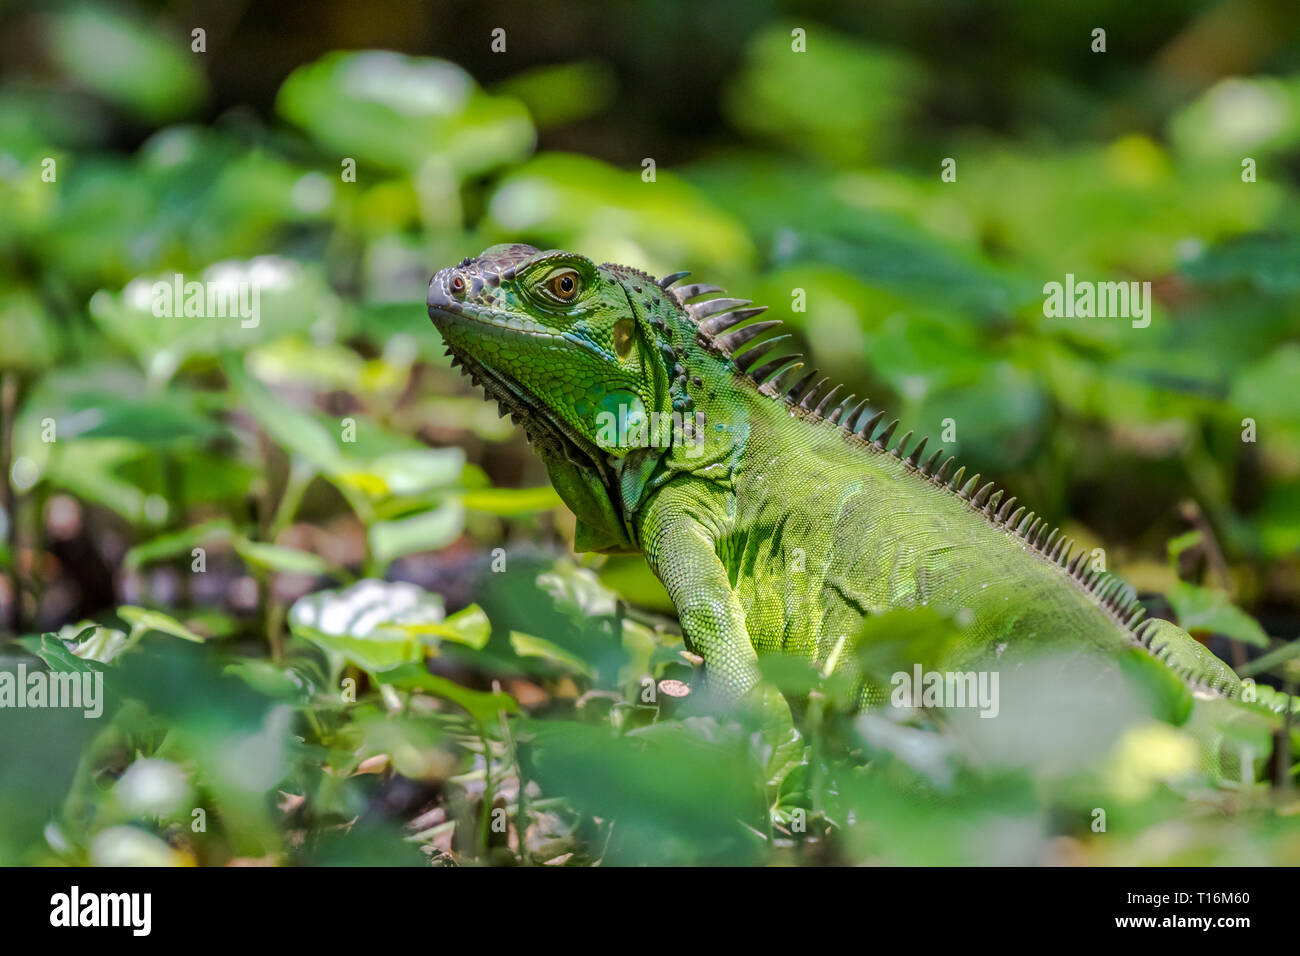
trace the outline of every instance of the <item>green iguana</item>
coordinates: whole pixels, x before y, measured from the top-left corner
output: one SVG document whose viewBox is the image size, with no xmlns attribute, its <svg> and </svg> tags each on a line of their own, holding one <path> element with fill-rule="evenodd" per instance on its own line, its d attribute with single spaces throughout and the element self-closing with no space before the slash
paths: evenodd
<svg viewBox="0 0 1300 956">
<path fill-rule="evenodd" d="M 427 309 L 457 364 L 525 428 L 558 492 L 577 518 L 575 549 L 608 553 L 641 552 L 674 601 L 689 648 L 702 658 L 709 688 L 738 699 L 761 680 L 756 654 L 779 650 L 843 670 L 857 665 L 844 646 L 868 615 L 925 604 L 969 621 L 955 664 L 994 664 L 1008 648 L 1059 645 L 1072 653 L 1135 654 L 1177 674 L 1200 706 L 1224 706 L 1242 693 L 1238 675 L 1189 634 L 1166 620 L 1146 619 L 1131 587 L 1094 566 L 1034 512 L 908 433 L 894 440 L 898 422 L 848 396 L 779 348 L 784 340 L 775 321 L 753 321 L 763 310 L 707 284 L 680 284 L 688 272 L 657 279 L 631 267 L 595 263 L 577 254 L 506 243 L 437 273 L 428 286 Z M 1288 706 L 1285 697 L 1260 686 L 1260 711 L 1272 715 Z M 884 690 L 863 680 L 862 704 L 879 703 Z M 665 419 L 679 423 L 669 441 L 653 441 L 667 430 L 646 426 Z"/>
</svg>

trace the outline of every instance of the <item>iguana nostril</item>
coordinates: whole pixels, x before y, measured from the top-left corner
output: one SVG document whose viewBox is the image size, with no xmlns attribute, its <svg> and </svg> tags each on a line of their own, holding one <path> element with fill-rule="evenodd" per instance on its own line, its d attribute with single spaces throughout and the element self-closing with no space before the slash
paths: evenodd
<svg viewBox="0 0 1300 956">
<path fill-rule="evenodd" d="M 454 294 L 459 295 L 464 293 L 466 286 L 466 282 L 462 275 L 456 274 L 450 279 L 450 288 Z"/>
</svg>

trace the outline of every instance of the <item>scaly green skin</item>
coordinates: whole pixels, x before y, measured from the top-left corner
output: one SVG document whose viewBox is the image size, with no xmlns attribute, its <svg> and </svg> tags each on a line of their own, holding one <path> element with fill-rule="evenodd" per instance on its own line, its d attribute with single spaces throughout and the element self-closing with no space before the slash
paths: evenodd
<svg viewBox="0 0 1300 956">
<path fill-rule="evenodd" d="M 1094 572 L 1053 532 L 977 481 L 906 450 L 907 435 L 889 450 L 893 429 L 791 373 L 790 357 L 760 364 L 767 327 L 737 300 L 697 301 L 716 287 L 674 287 L 680 275 L 660 281 L 629 267 L 594 264 L 577 254 L 504 244 L 438 273 L 429 284 L 428 311 L 457 362 L 524 425 L 557 490 L 578 518 L 576 548 L 610 553 L 640 551 L 670 593 L 690 647 L 703 658 L 710 687 L 730 697 L 744 696 L 760 681 L 756 653 L 779 650 L 849 670 L 857 659 L 842 649 L 866 615 L 924 604 L 970 623 L 954 667 L 1046 645 L 1113 656 L 1139 649 L 1160 659 L 1206 699 L 1236 696 L 1237 676 L 1188 634 L 1167 621 L 1144 621 L 1130 590 L 1108 575 Z M 631 448 L 602 446 L 599 413 L 619 409 L 704 416 L 703 443 Z M 879 699 L 881 689 L 863 685 L 866 703 Z"/>
</svg>

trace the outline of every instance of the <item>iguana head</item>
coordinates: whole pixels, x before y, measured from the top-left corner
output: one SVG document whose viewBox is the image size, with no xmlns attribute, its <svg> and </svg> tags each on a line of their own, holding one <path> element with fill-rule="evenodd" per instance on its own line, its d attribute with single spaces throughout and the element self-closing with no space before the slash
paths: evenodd
<svg viewBox="0 0 1300 956">
<path fill-rule="evenodd" d="M 619 456 L 627 452 L 602 440 L 600 426 L 612 415 L 629 419 L 672 410 L 671 374 L 677 358 L 671 342 L 683 343 L 694 329 L 676 300 L 647 275 L 625 267 L 597 264 L 578 254 L 556 250 L 542 252 L 525 244 L 494 245 L 479 256 L 440 271 L 430 281 L 427 301 L 429 314 L 456 359 L 524 426 L 533 441 L 545 445 L 563 441 L 585 450 L 598 446 L 606 456 Z"/>
</svg>

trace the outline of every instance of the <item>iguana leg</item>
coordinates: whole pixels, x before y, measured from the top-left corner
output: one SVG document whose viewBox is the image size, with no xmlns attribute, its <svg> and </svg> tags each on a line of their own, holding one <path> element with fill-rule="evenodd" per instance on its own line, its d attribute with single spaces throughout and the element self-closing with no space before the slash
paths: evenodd
<svg viewBox="0 0 1300 956">
<path fill-rule="evenodd" d="M 711 691 L 725 700 L 738 700 L 759 683 L 757 657 L 747 631 L 743 610 L 730 585 L 727 573 L 717 554 L 713 537 L 700 521 L 680 509 L 654 508 L 641 528 L 642 548 L 652 569 L 665 586 L 677 610 L 685 636 L 692 650 L 703 658 L 706 678 Z"/>
<path fill-rule="evenodd" d="M 736 705 L 741 718 L 761 730 L 764 743 L 756 755 L 761 765 L 770 812 L 777 818 L 777 805 L 785 777 L 804 760 L 804 741 L 795 727 L 789 704 L 775 687 L 761 683 L 756 653 L 749 638 L 741 606 L 732 589 L 725 569 L 717 555 L 712 537 L 697 521 L 677 519 L 655 526 L 653 532 L 643 536 L 643 548 L 652 568 L 668 590 L 676 608 L 690 648 L 704 659 L 705 675 L 709 691 L 726 703 Z"/>
</svg>

